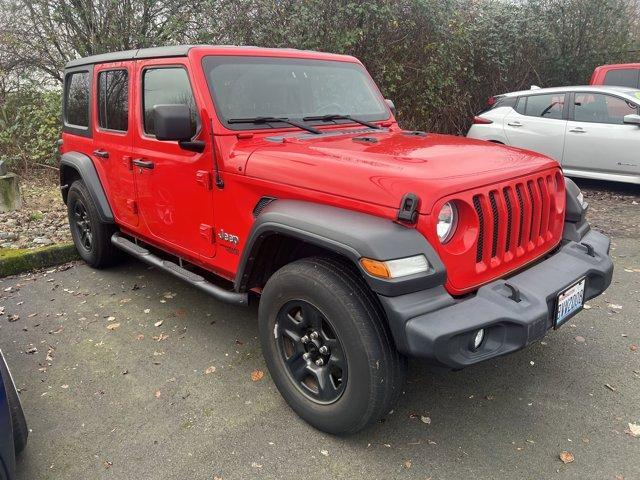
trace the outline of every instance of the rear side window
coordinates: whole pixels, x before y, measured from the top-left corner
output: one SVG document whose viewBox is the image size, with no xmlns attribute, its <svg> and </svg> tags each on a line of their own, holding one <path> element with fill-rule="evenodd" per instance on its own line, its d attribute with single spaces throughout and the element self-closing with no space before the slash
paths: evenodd
<svg viewBox="0 0 640 480">
<path fill-rule="evenodd" d="M 638 88 L 639 84 L 640 69 L 618 69 L 614 70 L 611 70 L 606 73 L 604 80 L 604 85 L 621 86 L 625 87 Z"/>
<path fill-rule="evenodd" d="M 526 97 L 526 105 L 521 107 L 522 99 L 519 100 L 517 112 L 530 116 L 551 119 L 562 119 L 564 110 L 565 96 L 564 94 L 547 94 L 543 95 L 534 95 Z"/>
<path fill-rule="evenodd" d="M 79 127 L 87 128 L 89 125 L 89 89 L 90 79 L 89 72 L 78 72 L 67 75 L 65 98 L 65 109 L 64 116 L 66 124 Z"/>
<path fill-rule="evenodd" d="M 128 128 L 128 72 L 125 70 L 113 70 L 109 71 L 101 71 L 98 76 L 98 123 L 101 128 L 119 131 L 126 132 Z"/>
<path fill-rule="evenodd" d="M 574 120 L 580 122 L 599 123 L 624 125 L 623 119 L 625 115 L 634 114 L 638 114 L 638 107 L 635 105 L 623 99 L 609 95 L 595 93 L 575 93 Z"/>
<path fill-rule="evenodd" d="M 168 68 L 157 68 L 145 69 L 143 77 L 143 94 L 144 132 L 150 135 L 155 135 L 153 109 L 155 105 L 180 104 L 186 104 L 190 108 L 192 124 L 192 131 L 195 135 L 198 127 L 198 121 L 195 102 L 191 87 L 187 73 L 183 68 L 177 67 L 172 67 Z"/>
</svg>

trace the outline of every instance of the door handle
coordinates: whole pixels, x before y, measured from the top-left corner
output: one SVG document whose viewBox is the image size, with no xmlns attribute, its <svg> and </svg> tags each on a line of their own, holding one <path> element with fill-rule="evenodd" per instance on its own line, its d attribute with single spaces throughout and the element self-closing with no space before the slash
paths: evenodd
<svg viewBox="0 0 640 480">
<path fill-rule="evenodd" d="M 569 130 L 569 132 L 576 133 L 586 133 L 586 130 L 581 127 L 576 127 L 574 128 Z"/>
<path fill-rule="evenodd" d="M 97 149 L 93 151 L 93 154 L 98 157 L 105 159 L 108 159 L 109 157 L 109 153 L 106 151 L 101 149 Z"/>
<path fill-rule="evenodd" d="M 523 126 L 520 122 L 516 121 L 512 122 L 508 122 L 507 124 L 508 126 L 517 127 L 521 127 Z"/>
<path fill-rule="evenodd" d="M 146 160 L 140 158 L 138 159 L 134 159 L 132 160 L 132 164 L 140 168 L 151 169 L 155 168 L 154 167 L 154 162 Z"/>
</svg>

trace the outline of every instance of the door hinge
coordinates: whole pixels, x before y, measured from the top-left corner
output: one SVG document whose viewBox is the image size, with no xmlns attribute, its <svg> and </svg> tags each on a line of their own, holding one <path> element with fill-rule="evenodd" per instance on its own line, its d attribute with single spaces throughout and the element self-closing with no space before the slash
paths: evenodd
<svg viewBox="0 0 640 480">
<path fill-rule="evenodd" d="M 196 182 L 201 185 L 205 187 L 208 191 L 212 189 L 212 185 L 211 176 L 210 172 L 204 170 L 200 170 L 196 172 Z"/>
<path fill-rule="evenodd" d="M 136 200 L 128 199 L 126 201 L 127 208 L 134 214 L 138 214 L 138 208 Z"/>
<path fill-rule="evenodd" d="M 125 167 L 130 171 L 134 170 L 133 169 L 132 157 L 126 155 L 122 157 L 122 160 Z"/>
<path fill-rule="evenodd" d="M 210 243 L 215 243 L 215 238 L 213 234 L 213 228 L 211 225 L 205 224 L 200 224 L 199 229 L 200 235 L 204 238 Z"/>
</svg>

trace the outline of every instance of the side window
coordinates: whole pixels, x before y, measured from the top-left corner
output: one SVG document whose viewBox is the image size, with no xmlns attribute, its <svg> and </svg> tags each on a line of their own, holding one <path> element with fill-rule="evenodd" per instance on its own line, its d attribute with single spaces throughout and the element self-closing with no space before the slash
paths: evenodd
<svg viewBox="0 0 640 480">
<path fill-rule="evenodd" d="M 66 124 L 79 127 L 89 127 L 89 83 L 90 79 L 89 72 L 76 72 L 68 75 L 66 80 L 65 105 L 64 119 Z"/>
<path fill-rule="evenodd" d="M 128 128 L 128 72 L 125 70 L 112 70 L 108 71 L 100 71 L 98 77 L 98 124 L 101 128 L 119 131 L 126 132 Z"/>
<path fill-rule="evenodd" d="M 563 115 L 565 96 L 564 94 L 547 94 L 543 95 L 532 95 L 527 98 L 525 113 L 525 115 L 550 119 L 562 119 Z"/>
<path fill-rule="evenodd" d="M 189 106 L 191 114 L 192 130 L 194 136 L 198 128 L 198 118 L 195 102 L 186 70 L 180 67 L 172 67 L 168 68 L 153 68 L 144 70 L 143 79 L 143 94 L 144 130 L 146 134 L 155 135 L 153 112 L 154 105 L 179 104 L 185 104 Z"/>
<path fill-rule="evenodd" d="M 636 114 L 638 110 L 637 106 L 620 98 L 604 94 L 592 93 L 583 93 L 575 93 L 574 121 L 582 122 L 612 124 L 617 124 L 622 125 L 624 116 L 630 114 Z"/>
<path fill-rule="evenodd" d="M 604 79 L 604 85 L 620 86 L 634 88 L 638 88 L 639 82 L 640 69 L 615 69 L 607 72 Z"/>
</svg>

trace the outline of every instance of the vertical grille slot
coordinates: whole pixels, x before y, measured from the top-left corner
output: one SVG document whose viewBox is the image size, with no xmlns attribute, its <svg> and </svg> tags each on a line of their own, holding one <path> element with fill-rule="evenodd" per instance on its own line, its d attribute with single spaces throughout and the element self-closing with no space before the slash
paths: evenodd
<svg viewBox="0 0 640 480">
<path fill-rule="evenodd" d="M 520 210 L 520 220 L 518 238 L 518 246 L 522 246 L 523 242 L 523 237 L 524 215 L 524 203 L 522 189 L 523 189 L 522 184 L 517 184 L 516 189 L 517 197 Z"/>
<path fill-rule="evenodd" d="M 531 214 L 529 220 L 529 241 L 533 242 L 538 234 L 533 231 L 536 208 L 535 197 L 533 191 L 533 182 L 528 180 L 527 186 L 531 208 Z"/>
<path fill-rule="evenodd" d="M 497 252 L 499 231 L 498 232 L 499 224 L 499 213 L 495 197 L 495 192 L 491 191 L 489 194 L 490 203 L 493 217 L 493 230 L 492 241 L 491 258 L 496 257 Z"/>
<path fill-rule="evenodd" d="M 482 262 L 483 258 L 483 246 L 485 230 L 484 223 L 484 217 L 480 200 L 479 195 L 475 195 L 473 198 L 473 202 L 474 208 L 478 217 L 478 222 L 479 228 L 477 244 L 476 257 L 476 263 Z"/>
<path fill-rule="evenodd" d="M 505 251 L 509 252 L 511 247 L 512 225 L 512 215 L 513 215 L 510 196 L 509 192 L 511 188 L 507 187 L 503 191 L 504 198 L 506 206 L 507 212 L 507 229 L 506 240 Z"/>
</svg>

